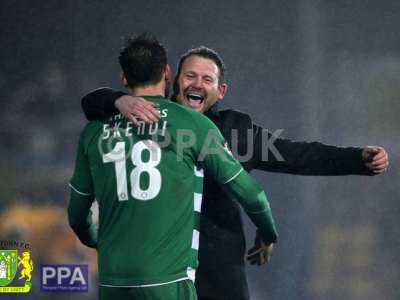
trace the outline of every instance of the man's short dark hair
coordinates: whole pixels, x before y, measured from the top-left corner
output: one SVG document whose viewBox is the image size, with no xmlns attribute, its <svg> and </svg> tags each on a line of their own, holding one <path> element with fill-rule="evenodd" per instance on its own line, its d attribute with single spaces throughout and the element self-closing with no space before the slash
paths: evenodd
<svg viewBox="0 0 400 300">
<path fill-rule="evenodd" d="M 178 79 L 180 75 L 183 63 L 185 62 L 185 60 L 191 56 L 197 56 L 211 60 L 215 63 L 219 70 L 218 83 L 220 85 L 225 83 L 225 74 L 226 70 L 225 65 L 222 59 L 218 53 L 212 49 L 204 46 L 199 47 L 195 48 L 189 50 L 181 56 L 180 60 L 179 60 L 177 73 L 174 80 L 173 89 L 173 94 L 172 98 L 176 100 L 176 97 L 179 93 L 179 88 Z"/>
<path fill-rule="evenodd" d="M 167 52 L 164 46 L 150 33 L 144 33 L 128 39 L 125 46 L 122 49 L 119 56 L 119 62 L 128 84 L 129 88 L 134 88 L 138 86 L 144 86 L 156 84 L 162 79 L 162 76 L 167 64 Z"/>
</svg>

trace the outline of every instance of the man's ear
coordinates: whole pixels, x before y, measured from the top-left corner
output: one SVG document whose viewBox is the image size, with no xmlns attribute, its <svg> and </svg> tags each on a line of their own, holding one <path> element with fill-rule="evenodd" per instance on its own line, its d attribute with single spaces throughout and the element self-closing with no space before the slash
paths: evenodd
<svg viewBox="0 0 400 300">
<path fill-rule="evenodd" d="M 128 83 L 125 76 L 123 72 L 120 73 L 120 78 L 122 83 L 124 87 L 128 87 Z"/>
<path fill-rule="evenodd" d="M 226 83 L 222 83 L 224 84 L 219 85 L 218 90 L 219 91 L 218 100 L 222 100 L 225 96 L 228 88 L 228 85 Z"/>
<path fill-rule="evenodd" d="M 165 80 L 168 81 L 166 82 L 171 81 L 172 77 L 172 72 L 169 64 L 168 63 L 165 67 Z"/>
</svg>

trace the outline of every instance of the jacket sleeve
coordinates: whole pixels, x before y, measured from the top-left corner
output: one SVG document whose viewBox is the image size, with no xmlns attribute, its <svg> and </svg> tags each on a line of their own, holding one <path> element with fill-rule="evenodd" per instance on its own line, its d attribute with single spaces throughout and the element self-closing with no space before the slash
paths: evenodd
<svg viewBox="0 0 400 300">
<path fill-rule="evenodd" d="M 276 137 L 266 130 L 256 125 L 253 125 L 254 139 L 254 164 L 256 169 L 268 171 L 304 175 L 374 175 L 366 166 L 362 158 L 362 148 L 352 147 L 340 147 L 328 145 L 318 142 L 296 142 L 286 139 Z"/>
<path fill-rule="evenodd" d="M 115 101 L 121 96 L 126 95 L 126 93 L 119 91 L 114 90 L 110 88 L 105 87 L 103 88 L 99 88 L 91 92 L 83 97 L 81 101 L 81 105 L 83 110 L 86 117 L 89 121 L 96 120 L 105 120 L 111 116 L 119 113 L 117 109 L 114 105 Z"/>
</svg>

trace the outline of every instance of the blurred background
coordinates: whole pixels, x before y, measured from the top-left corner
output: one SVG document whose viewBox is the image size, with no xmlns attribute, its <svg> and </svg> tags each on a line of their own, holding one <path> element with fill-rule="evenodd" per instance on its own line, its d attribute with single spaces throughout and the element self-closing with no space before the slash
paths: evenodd
<svg viewBox="0 0 400 300">
<path fill-rule="evenodd" d="M 151 30 L 166 45 L 174 72 L 180 55 L 191 47 L 205 45 L 219 51 L 227 65 L 229 90 L 222 107 L 239 109 L 252 115 L 256 123 L 271 130 L 284 129 L 283 136 L 295 140 L 320 141 L 329 144 L 348 146 L 382 145 L 390 155 L 391 164 L 387 174 L 380 176 L 310 177 L 254 172 L 267 191 L 278 225 L 280 236 L 273 258 L 267 267 L 247 267 L 252 299 L 290 300 L 339 299 L 399 299 L 400 257 L 399 153 L 400 107 L 400 2 L 393 0 L 369 1 L 313 1 L 303 0 L 281 1 L 254 0 L 249 2 L 224 0 L 216 1 L 52 1 L 2 0 L 1 5 L 0 130 L 2 141 L 0 145 L 0 240 L 13 239 L 30 242 L 35 264 L 33 291 L 30 295 L 0 295 L 1 299 L 49 299 L 55 296 L 39 293 L 39 265 L 47 263 L 91 263 L 92 274 L 96 275 L 95 254 L 80 244 L 67 226 L 65 209 L 69 195 L 67 184 L 72 173 L 78 136 L 86 121 L 80 106 L 80 98 L 95 87 L 106 86 L 120 88 L 117 56 L 125 36 Z M 94 275 L 88 294 L 59 294 L 58 299 L 95 299 L 97 287 Z M 253 241 L 255 228 L 246 220 L 248 247 Z"/>
</svg>

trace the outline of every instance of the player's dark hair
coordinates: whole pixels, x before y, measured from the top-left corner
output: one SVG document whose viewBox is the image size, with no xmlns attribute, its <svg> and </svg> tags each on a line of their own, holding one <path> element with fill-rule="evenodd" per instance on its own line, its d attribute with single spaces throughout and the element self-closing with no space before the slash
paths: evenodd
<svg viewBox="0 0 400 300">
<path fill-rule="evenodd" d="M 179 93 L 179 88 L 178 79 L 180 75 L 183 63 L 185 62 L 185 60 L 191 56 L 197 56 L 211 60 L 215 63 L 219 70 L 218 85 L 225 83 L 225 74 L 226 70 L 225 65 L 222 59 L 218 53 L 214 50 L 210 48 L 203 46 L 199 47 L 195 48 L 189 50 L 181 56 L 178 64 L 177 73 L 174 79 L 172 100 L 173 99 L 174 101 Z"/>
<path fill-rule="evenodd" d="M 162 79 L 162 76 L 167 64 L 167 52 L 165 47 L 157 40 L 153 34 L 149 33 L 143 33 L 139 35 L 128 39 L 124 47 L 121 49 L 119 57 L 119 62 L 128 84 L 129 88 L 134 88 L 138 86 L 144 86 L 156 84 Z"/>
</svg>

